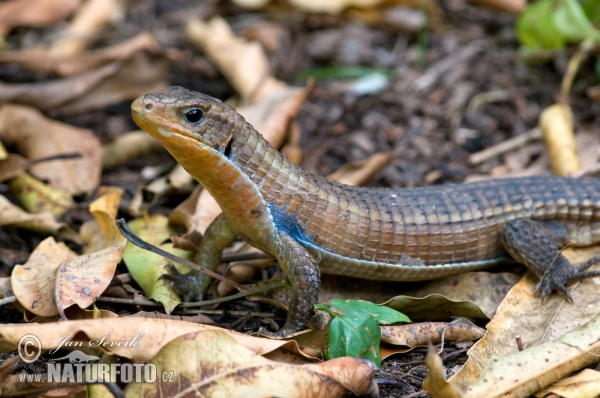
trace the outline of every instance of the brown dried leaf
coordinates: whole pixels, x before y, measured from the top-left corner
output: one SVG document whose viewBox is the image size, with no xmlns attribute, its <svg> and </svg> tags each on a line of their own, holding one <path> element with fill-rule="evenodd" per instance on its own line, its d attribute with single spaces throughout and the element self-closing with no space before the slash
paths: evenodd
<svg viewBox="0 0 600 398">
<path fill-rule="evenodd" d="M 106 78 L 86 92 L 82 96 L 61 104 L 56 111 L 62 114 L 71 114 L 104 107 L 108 105 L 134 99 L 143 94 L 161 89 L 169 85 L 166 78 L 169 69 L 170 61 L 164 58 L 152 59 L 145 52 L 141 51 L 136 53 L 127 61 L 120 66 L 116 72 Z"/>
<path fill-rule="evenodd" d="M 573 127 L 573 117 L 572 112 L 569 106 L 564 104 L 554 104 L 544 110 L 540 116 L 539 124 L 549 155 L 552 172 L 556 175 L 561 176 L 567 176 L 572 175 L 580 170 L 580 163 L 576 151 Z"/>
<path fill-rule="evenodd" d="M 194 18 L 186 25 L 186 34 L 189 40 L 205 52 L 208 57 L 215 63 L 227 79 L 244 99 L 258 102 L 268 95 L 285 88 L 286 84 L 271 76 L 270 64 L 260 44 L 256 42 L 249 42 L 235 36 L 226 21 L 220 17 L 213 17 L 209 22 L 203 22 Z"/>
<path fill-rule="evenodd" d="M 362 361 L 350 357 L 339 358 L 319 364 L 292 365 L 269 360 L 242 346 L 224 332 L 208 330 L 183 336 L 165 346 L 153 360 L 159 368 L 159 373 L 168 369 L 174 371 L 174 383 L 170 383 L 168 391 L 164 385 L 155 384 L 154 394 L 162 393 L 170 396 L 194 394 L 204 396 L 275 396 L 286 390 L 288 395 L 302 396 L 309 390 L 312 397 L 331 397 L 346 396 L 350 394 L 361 396 L 369 392 L 376 392 L 377 388 L 373 380 L 374 369 Z M 126 388 L 127 395 L 137 396 L 148 391 L 149 384 L 133 383 Z"/>
<path fill-rule="evenodd" d="M 393 155 L 392 153 L 377 153 L 363 161 L 350 163 L 346 164 L 327 177 L 329 179 L 343 184 L 352 185 L 363 185 L 371 180 L 373 176 L 389 163 Z"/>
<path fill-rule="evenodd" d="M 63 189 L 72 194 L 88 193 L 95 189 L 99 183 L 101 172 L 101 148 L 100 141 L 91 130 L 74 127 L 45 117 L 36 109 L 24 106 L 14 105 L 5 105 L 0 108 L 0 137 L 5 143 L 16 146 L 19 152 L 29 159 L 34 159 L 70 153 L 80 153 L 83 158 L 48 161 L 31 167 L 31 173 L 38 178 L 48 181 L 51 187 Z"/>
<path fill-rule="evenodd" d="M 425 363 L 429 372 L 423 383 L 423 388 L 430 393 L 431 398 L 462 398 L 462 395 L 449 383 L 445 379 L 445 375 L 446 373 L 441 359 L 437 353 L 430 347 L 426 356 Z"/>
<path fill-rule="evenodd" d="M 19 26 L 42 27 L 51 26 L 65 19 L 79 7 L 81 0 L 11 0 L 0 4 L 0 36 L 5 36 L 15 27 Z"/>
<path fill-rule="evenodd" d="M 81 74 L 101 67 L 109 63 L 116 61 L 123 61 L 131 57 L 134 53 L 142 50 L 147 51 L 154 52 L 158 50 L 158 44 L 152 35 L 147 32 L 142 32 L 134 37 L 109 47 L 86 52 L 72 56 L 67 56 L 60 54 L 55 54 L 46 48 L 35 48 L 22 50 L 6 51 L 0 52 L 0 62 L 15 64 L 25 68 L 46 73 L 54 73 L 61 76 L 71 76 Z"/>
<path fill-rule="evenodd" d="M 133 159 L 140 158 L 148 154 L 162 150 L 163 147 L 154 139 L 144 131 L 138 130 L 137 131 L 129 132 L 119 136 L 114 140 L 103 145 L 102 150 L 102 164 L 103 168 L 109 168 L 114 167 Z"/>
<path fill-rule="evenodd" d="M 129 317 L 127 318 L 116 318 L 85 320 L 73 320 L 69 322 L 53 322 L 42 324 L 0 324 L 0 347 L 7 351 L 16 350 L 18 342 L 24 334 L 31 333 L 39 337 L 44 350 L 49 350 L 57 348 L 60 342 L 67 335 L 70 341 L 77 334 L 77 341 L 82 341 L 86 348 L 89 341 L 99 341 L 109 335 L 112 342 L 130 341 L 138 336 L 139 343 L 126 346 L 122 344 L 103 347 L 104 351 L 137 361 L 148 362 L 167 344 L 177 338 L 192 332 L 217 331 L 231 336 L 235 341 L 259 355 L 263 355 L 281 349 L 294 352 L 299 356 L 303 356 L 296 342 L 259 338 L 207 325 L 168 319 L 157 319 Z"/>
<path fill-rule="evenodd" d="M 73 231 L 64 223 L 56 221 L 53 215 L 49 212 L 29 213 L 14 205 L 6 198 L 0 194 L 0 227 L 12 227 L 21 228 L 37 232 L 43 234 L 48 234 L 59 235 L 72 240 L 78 235 Z M 78 242 L 80 240 L 76 239 L 74 241 Z"/>
<path fill-rule="evenodd" d="M 597 316 L 600 311 L 600 297 L 597 293 L 598 286 L 594 279 L 587 279 L 571 286 L 571 292 L 575 305 L 568 304 L 562 295 L 554 294 L 542 301 L 534 293 L 535 283 L 530 275 L 526 274 L 521 281 L 512 288 L 500 306 L 494 318 L 487 325 L 488 331 L 485 337 L 478 341 L 469 351 L 469 359 L 463 368 L 449 380 L 463 392 L 478 379 L 484 367 L 488 365 L 493 355 L 502 355 L 517 352 L 517 336 L 521 341 L 524 348 L 537 347 L 541 344 L 558 338 L 567 332 Z M 600 252 L 600 246 L 584 249 L 567 249 L 563 253 L 574 265 L 578 264 Z M 519 374 L 517 378 L 520 383 L 528 383 L 532 381 Z M 554 373 L 556 378 L 548 381 L 548 384 L 559 379 L 560 375 L 549 368 L 549 373 Z M 540 360 L 540 364 L 553 367 L 547 362 Z M 510 388 L 518 388 L 517 384 Z M 507 376 L 506 380 L 513 380 Z M 600 268 L 596 266 L 591 269 Z"/>
<path fill-rule="evenodd" d="M 34 250 L 26 263 L 22 265 L 17 265 L 13 270 L 11 277 L 11 284 L 15 295 L 21 304 L 29 311 L 37 315 L 47 317 L 58 315 L 55 298 L 55 292 L 56 272 L 60 264 L 69 258 L 77 255 L 72 251 L 62 242 L 57 243 L 51 236 L 40 243 Z"/>
<path fill-rule="evenodd" d="M 96 218 L 86 223 L 86 227 L 81 229 L 82 240 L 89 244 L 84 253 L 93 253 L 116 245 L 125 239 L 121 234 L 115 223 L 116 218 L 123 189 L 115 187 L 103 187 L 101 191 L 101 196 L 89 205 L 90 213 Z M 94 234 L 89 234 L 91 230 Z M 83 232 L 89 233 L 87 236 Z M 92 223 L 96 225 L 92 227 Z"/>
<path fill-rule="evenodd" d="M 54 55 L 61 56 L 72 56 L 81 52 L 91 41 L 102 27 L 109 22 L 117 22 L 124 18 L 124 5 L 122 1 L 118 0 L 87 0 L 77 12 L 59 40 L 52 45 L 51 51 Z"/>
<path fill-rule="evenodd" d="M 505 397 L 510 396 L 525 397 L 534 393 L 573 372 L 598 362 L 598 357 L 600 353 L 600 343 L 598 339 L 600 332 L 600 315 L 596 315 L 585 324 L 574 329 L 557 339 L 520 351 L 516 350 L 504 355 L 496 355 L 493 360 L 482 372 L 476 382 L 471 385 L 464 396 L 468 398 L 487 397 Z M 449 380 L 453 384 L 453 379 Z"/>
<path fill-rule="evenodd" d="M 60 263 L 55 275 L 55 289 L 56 305 L 62 319 L 67 319 L 64 310 L 72 305 L 77 304 L 81 309 L 86 308 L 92 304 L 110 284 L 117 265 L 121 260 L 126 241 L 122 238 L 121 241 L 114 246 L 89 254 L 70 258 Z"/>
<path fill-rule="evenodd" d="M 553 396 L 572 398 L 592 398 L 597 397 L 600 391 L 600 372 L 592 369 L 586 369 L 573 376 L 567 377 L 551 385 L 535 394 L 535 398 L 541 398 L 549 396 Z"/>
<path fill-rule="evenodd" d="M 92 71 L 72 77 L 43 82 L 19 84 L 12 84 L 0 83 L 0 103 L 10 102 L 29 105 L 42 110 L 53 109 L 61 105 L 78 98 L 84 95 L 106 78 L 116 73 L 124 62 L 117 61 Z"/>
<path fill-rule="evenodd" d="M 15 178 L 21 175 L 28 169 L 32 162 L 17 154 L 9 154 L 5 159 L 0 160 L 0 183 L 10 179 Z"/>
<path fill-rule="evenodd" d="M 415 323 L 407 325 L 382 326 L 382 331 L 381 340 L 386 343 L 405 346 L 413 348 L 419 346 L 427 346 L 430 342 L 434 344 L 441 342 L 472 341 L 477 340 L 484 336 L 485 330 L 463 320 L 463 323 L 431 322 Z"/>
</svg>

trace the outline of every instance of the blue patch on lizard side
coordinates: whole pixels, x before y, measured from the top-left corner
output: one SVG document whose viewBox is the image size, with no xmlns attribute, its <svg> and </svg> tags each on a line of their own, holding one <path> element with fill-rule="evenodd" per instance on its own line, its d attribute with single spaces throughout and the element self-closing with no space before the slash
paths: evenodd
<svg viewBox="0 0 600 398">
<path fill-rule="evenodd" d="M 313 238 L 306 235 L 296 219 L 296 215 L 290 214 L 285 207 L 272 204 L 268 204 L 273 220 L 278 230 L 285 232 L 297 241 L 301 243 L 316 246 L 320 245 L 315 244 Z"/>
</svg>

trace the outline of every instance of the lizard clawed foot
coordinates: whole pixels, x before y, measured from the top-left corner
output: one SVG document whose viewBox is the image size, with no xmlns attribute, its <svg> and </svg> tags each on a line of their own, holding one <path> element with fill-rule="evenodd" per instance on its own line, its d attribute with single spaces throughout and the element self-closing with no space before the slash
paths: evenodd
<svg viewBox="0 0 600 398">
<path fill-rule="evenodd" d="M 562 255 L 556 259 L 559 262 L 565 263 L 560 267 L 557 268 L 561 270 L 561 272 L 554 273 L 551 272 L 545 275 L 540 282 L 536 285 L 535 290 L 540 293 L 543 301 L 553 290 L 563 294 L 571 304 L 573 304 L 573 300 L 569 290 L 565 285 L 574 282 L 583 280 L 589 278 L 600 277 L 600 270 L 587 271 L 590 267 L 600 262 L 600 255 L 595 256 L 583 263 L 577 267 L 573 267 Z M 566 268 L 571 270 L 565 272 Z"/>
<path fill-rule="evenodd" d="M 204 292 L 205 290 L 203 284 L 198 279 L 195 272 L 192 272 L 185 274 L 180 273 L 174 265 L 168 262 L 167 267 L 170 273 L 164 274 L 159 278 L 161 279 L 170 281 L 169 286 L 173 291 L 181 297 L 184 302 L 192 302 L 203 301 L 204 297 Z"/>
</svg>

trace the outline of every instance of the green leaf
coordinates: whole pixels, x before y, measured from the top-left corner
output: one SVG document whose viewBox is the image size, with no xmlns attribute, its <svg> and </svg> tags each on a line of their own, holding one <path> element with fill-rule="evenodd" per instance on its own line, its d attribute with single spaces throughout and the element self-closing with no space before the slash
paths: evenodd
<svg viewBox="0 0 600 398">
<path fill-rule="evenodd" d="M 561 3 L 553 13 L 553 21 L 559 33 L 568 41 L 577 43 L 587 39 L 598 39 L 600 34 L 594 27 L 588 19 L 581 6 L 577 0 L 562 0 Z"/>
<path fill-rule="evenodd" d="M 580 3 L 581 7 L 587 18 L 592 24 L 597 27 L 600 26 L 600 0 L 585 0 Z"/>
<path fill-rule="evenodd" d="M 341 310 L 347 313 L 352 312 L 360 312 L 368 314 L 375 318 L 379 325 L 387 325 L 400 322 L 411 323 L 410 319 L 405 315 L 391 308 L 380 306 L 371 302 L 359 300 L 350 300 L 334 299 L 327 305 Z"/>
<path fill-rule="evenodd" d="M 328 359 L 346 356 L 351 356 L 364 358 L 373 361 L 378 367 L 381 366 L 381 357 L 379 347 L 381 339 L 381 331 L 376 321 L 371 315 L 361 312 L 349 312 L 341 316 L 337 316 L 331 321 L 329 332 L 329 348 L 326 354 Z"/>
<path fill-rule="evenodd" d="M 517 37 L 523 46 L 530 48 L 563 49 L 566 45 L 566 40 L 554 24 L 553 13 L 555 9 L 556 0 L 540 0 L 528 6 L 527 8 L 519 17 L 516 24 Z"/>
</svg>

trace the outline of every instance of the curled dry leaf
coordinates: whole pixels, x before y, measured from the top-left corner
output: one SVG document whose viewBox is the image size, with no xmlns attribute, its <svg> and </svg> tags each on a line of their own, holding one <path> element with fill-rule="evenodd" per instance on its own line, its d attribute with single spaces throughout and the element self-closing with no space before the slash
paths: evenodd
<svg viewBox="0 0 600 398">
<path fill-rule="evenodd" d="M 75 204 L 71 194 L 63 190 L 50 187 L 26 173 L 24 173 L 18 177 L 11 180 L 9 184 L 11 190 L 21 204 L 23 208 L 32 213 L 37 213 L 47 211 L 57 217 L 62 215 L 69 210 L 74 208 Z"/>
<path fill-rule="evenodd" d="M 461 393 L 449 383 L 445 379 L 445 375 L 446 373 L 440 356 L 430 347 L 425 359 L 425 363 L 429 372 L 423 383 L 423 388 L 430 394 L 432 398 L 462 398 Z"/>
<path fill-rule="evenodd" d="M 53 215 L 49 212 L 29 213 L 14 205 L 4 196 L 0 195 L 0 227 L 11 227 L 22 228 L 44 234 L 60 235 L 65 238 L 79 243 L 79 240 L 76 232 L 72 230 L 64 223 L 56 221 Z"/>
<path fill-rule="evenodd" d="M 5 2 L 0 5 L 0 36 L 6 36 L 14 27 L 21 26 L 42 27 L 51 26 L 65 19 L 75 11 L 79 6 L 82 0 L 14 0 Z"/>
<path fill-rule="evenodd" d="M 378 153 L 361 162 L 355 162 L 346 164 L 327 177 L 329 179 L 343 184 L 352 185 L 363 185 L 371 180 L 373 176 L 389 163 L 393 155 L 392 153 Z"/>
<path fill-rule="evenodd" d="M 140 158 L 148 154 L 162 150 L 163 147 L 147 133 L 138 129 L 137 131 L 129 132 L 121 135 L 114 140 L 103 145 L 102 150 L 102 164 L 103 168 L 111 168 L 133 159 Z"/>
<path fill-rule="evenodd" d="M 129 317 L 87 320 L 73 320 L 69 322 L 53 322 L 41 324 L 0 324 L 0 348 L 5 352 L 16 350 L 18 342 L 24 334 L 31 333 L 39 337 L 44 350 L 50 350 L 58 347 L 59 341 L 66 336 L 71 341 L 82 341 L 86 348 L 89 341 L 99 341 L 108 335 L 113 342 L 131 342 L 135 339 L 139 343 L 126 346 L 121 344 L 103 348 L 104 350 L 135 361 L 148 362 L 167 344 L 178 337 L 189 333 L 209 330 L 224 333 L 232 337 L 235 341 L 259 355 L 263 355 L 274 352 L 280 349 L 297 354 L 297 358 L 304 356 L 294 341 L 280 341 L 254 337 L 237 332 L 200 324 L 169 319 L 158 319 Z"/>
<path fill-rule="evenodd" d="M 55 292 L 56 272 L 60 264 L 69 258 L 77 256 L 64 243 L 55 241 L 51 236 L 42 241 L 31 254 L 28 261 L 24 264 L 15 266 L 11 276 L 11 284 L 15 295 L 21 304 L 29 311 L 39 316 L 48 317 L 58 315 L 55 298 Z"/>
<path fill-rule="evenodd" d="M 88 0 L 84 4 L 77 12 L 59 40 L 52 45 L 51 51 L 54 55 L 63 56 L 72 56 L 81 52 L 91 41 L 96 35 L 97 31 L 109 22 L 116 22 L 123 19 L 124 13 L 123 9 L 124 5 L 121 0 Z"/>
<path fill-rule="evenodd" d="M 598 339 L 600 332 L 600 314 L 585 324 L 568 332 L 559 338 L 521 351 L 517 351 L 504 355 L 494 356 L 494 360 L 488 363 L 476 382 L 470 385 L 465 397 L 473 397 L 528 396 L 569 374 L 597 362 L 600 354 L 600 343 Z"/>
<path fill-rule="evenodd" d="M 554 104 L 544 110 L 540 116 L 539 124 L 549 155 L 552 172 L 556 175 L 561 176 L 567 176 L 572 175 L 580 170 L 580 163 L 576 151 L 573 127 L 573 117 L 572 112 L 569 106 L 564 104 Z"/>
<path fill-rule="evenodd" d="M 114 62 L 97 69 L 77 76 L 37 83 L 12 84 L 0 83 L 0 103 L 10 102 L 29 105 L 42 110 L 53 109 L 72 100 L 80 97 L 88 92 L 103 80 L 112 75 L 121 67 L 122 62 Z"/>
<path fill-rule="evenodd" d="M 600 390 L 600 372 L 592 369 L 586 369 L 573 376 L 567 377 L 551 385 L 535 394 L 535 398 L 541 398 L 549 396 L 568 397 L 577 397 L 581 398 L 588 397 L 597 397 Z"/>
<path fill-rule="evenodd" d="M 242 98 L 251 100 L 258 103 L 263 97 L 286 87 L 284 83 L 271 76 L 270 66 L 267 58 L 260 44 L 256 42 L 249 42 L 235 36 L 223 18 L 215 17 L 206 23 L 195 19 L 191 20 L 186 27 L 186 33 L 188 38 L 205 52 L 218 67 Z"/>
<path fill-rule="evenodd" d="M 275 396 L 286 390 L 287 396 L 304 396 L 308 390 L 312 397 L 339 397 L 351 394 L 359 396 L 378 391 L 373 379 L 374 370 L 363 361 L 347 357 L 333 360 L 318 364 L 294 365 L 269 360 L 240 345 L 231 337 L 220 331 L 208 330 L 183 336 L 165 346 L 152 361 L 157 364 L 159 373 L 169 370 L 174 372 L 174 382 L 168 385 L 132 383 L 126 389 L 127 394 L 137 396 L 151 388 L 155 394 L 165 394 L 169 396 L 187 396 L 192 394 L 206 396 Z"/>
<path fill-rule="evenodd" d="M 168 72 L 170 61 L 164 58 L 153 59 L 143 51 L 138 51 L 124 63 L 120 63 L 119 68 L 112 74 L 93 87 L 82 96 L 61 104 L 55 111 L 62 114 L 71 114 L 104 107 L 113 104 L 136 98 L 143 94 L 161 89 L 169 85 L 166 78 Z"/>
<path fill-rule="evenodd" d="M 46 73 L 54 73 L 60 76 L 71 76 L 81 74 L 101 67 L 109 63 L 120 60 L 123 61 L 131 57 L 134 53 L 142 50 L 147 51 L 154 52 L 158 50 L 158 44 L 151 34 L 147 32 L 143 32 L 129 39 L 109 47 L 86 52 L 72 56 L 67 56 L 60 54 L 55 54 L 46 48 L 35 48 L 22 50 L 6 51 L 0 52 L 0 63 L 7 63 L 16 64 L 25 68 Z"/>
<path fill-rule="evenodd" d="M 95 189 L 100 180 L 101 170 L 101 148 L 100 141 L 91 130 L 79 128 L 47 118 L 34 108 L 16 105 L 5 105 L 0 108 L 0 137 L 5 143 L 16 146 L 18 151 L 28 159 L 43 158 L 63 154 L 79 153 L 82 158 L 47 161 L 30 167 L 31 173 L 38 178 L 48 181 L 51 187 L 62 189 L 72 194 L 88 193 Z"/>
<path fill-rule="evenodd" d="M 566 332 L 589 321 L 600 313 L 600 297 L 597 293 L 598 286 L 593 279 L 586 279 L 570 287 L 574 305 L 567 303 L 565 298 L 561 295 L 554 294 L 544 300 L 543 305 L 540 298 L 535 295 L 535 282 L 527 273 L 508 293 L 493 319 L 487 324 L 487 334 L 468 351 L 469 359 L 463 368 L 449 380 L 460 390 L 465 392 L 480 376 L 482 371 L 491 361 L 493 355 L 505 355 L 518 351 L 517 336 L 521 340 L 523 348 L 536 347 L 542 343 L 556 339 Z M 599 246 L 583 249 L 568 249 L 562 252 L 574 265 L 581 263 L 599 253 Z M 538 378 L 538 373 L 532 380 L 519 376 L 519 383 L 527 384 Z M 554 369 L 548 368 L 548 373 L 553 373 L 556 378 L 548 383 L 556 381 L 561 377 Z M 591 269 L 600 268 L 596 266 Z"/>
<path fill-rule="evenodd" d="M 476 326 L 471 323 L 424 322 L 404 325 L 386 326 L 382 326 L 382 333 L 381 337 L 382 341 L 390 344 L 406 346 L 413 348 L 419 346 L 425 346 L 430 342 L 436 344 L 440 342 L 473 341 L 481 338 L 485 334 L 485 330 Z"/>
<path fill-rule="evenodd" d="M 90 214 L 94 215 L 95 219 L 87 221 L 80 230 L 82 240 L 89 245 L 85 248 L 85 253 L 91 253 L 99 251 L 115 245 L 125 240 L 116 226 L 115 222 L 123 189 L 115 187 L 103 187 L 101 190 L 101 196 L 89 205 Z"/>
<path fill-rule="evenodd" d="M 125 247 L 125 240 L 123 239 L 115 245 L 99 251 L 85 255 L 69 258 L 62 262 L 57 270 L 55 288 L 56 306 L 62 319 L 67 319 L 64 310 L 76 303 L 81 309 L 86 308 L 92 304 L 106 289 L 110 283 L 114 274 L 117 264 L 121 261 L 124 247 Z"/>
</svg>

